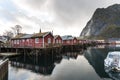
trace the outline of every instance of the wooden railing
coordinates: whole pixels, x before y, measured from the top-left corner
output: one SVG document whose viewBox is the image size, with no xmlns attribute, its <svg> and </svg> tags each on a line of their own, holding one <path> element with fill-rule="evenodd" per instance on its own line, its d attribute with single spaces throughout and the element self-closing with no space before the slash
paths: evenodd
<svg viewBox="0 0 120 80">
<path fill-rule="evenodd" d="M 8 80 L 8 59 L 4 59 L 6 60 L 1 60 L 0 63 L 0 80 Z"/>
</svg>

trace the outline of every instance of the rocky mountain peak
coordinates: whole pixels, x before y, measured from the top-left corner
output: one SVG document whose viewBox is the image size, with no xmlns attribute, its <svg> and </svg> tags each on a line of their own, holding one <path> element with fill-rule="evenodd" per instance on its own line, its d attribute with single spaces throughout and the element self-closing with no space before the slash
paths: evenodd
<svg viewBox="0 0 120 80">
<path fill-rule="evenodd" d="M 93 15 L 91 19 L 90 19 L 85 27 L 81 33 L 81 35 L 79 36 L 86 37 L 91 37 L 96 36 L 94 37 L 100 36 L 103 32 L 103 30 L 104 32 L 106 28 L 114 25 L 114 27 L 117 26 L 115 27 L 120 27 L 120 4 L 115 4 L 106 8 L 100 8 L 96 9 L 96 10 Z M 107 33 L 106 34 L 107 36 Z M 109 36 L 108 37 L 109 39 Z"/>
</svg>

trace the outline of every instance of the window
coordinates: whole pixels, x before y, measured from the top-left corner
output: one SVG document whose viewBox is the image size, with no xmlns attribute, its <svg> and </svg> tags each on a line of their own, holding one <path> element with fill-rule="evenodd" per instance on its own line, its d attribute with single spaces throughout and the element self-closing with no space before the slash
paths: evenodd
<svg viewBox="0 0 120 80">
<path fill-rule="evenodd" d="M 23 42 L 25 42 L 24 38 L 22 41 Z"/>
<path fill-rule="evenodd" d="M 56 43 L 58 43 L 58 40 L 56 40 Z"/>
<path fill-rule="evenodd" d="M 19 40 L 17 40 L 17 44 L 19 44 Z"/>
<path fill-rule="evenodd" d="M 14 44 L 16 44 L 16 40 L 14 40 Z"/>
<path fill-rule="evenodd" d="M 29 39 L 25 40 L 28 42 L 29 42 Z"/>
<path fill-rule="evenodd" d="M 48 42 L 50 45 L 51 41 L 51 38 L 48 38 Z"/>
<path fill-rule="evenodd" d="M 35 38 L 35 43 L 39 43 L 39 38 Z"/>
<path fill-rule="evenodd" d="M 76 40 L 74 40 L 74 43 L 76 43 Z"/>
<path fill-rule="evenodd" d="M 81 41 L 78 42 L 81 43 Z"/>
<path fill-rule="evenodd" d="M 59 43 L 61 43 L 61 40 L 59 40 Z"/>
</svg>

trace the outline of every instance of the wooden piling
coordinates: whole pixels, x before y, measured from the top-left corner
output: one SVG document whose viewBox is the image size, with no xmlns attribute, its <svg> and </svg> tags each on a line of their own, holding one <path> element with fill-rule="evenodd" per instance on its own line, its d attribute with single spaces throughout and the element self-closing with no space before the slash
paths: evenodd
<svg viewBox="0 0 120 80">
<path fill-rule="evenodd" d="M 0 80 L 8 80 L 8 59 L 4 60 L 1 60 L 0 63 Z"/>
<path fill-rule="evenodd" d="M 0 44 L 0 54 L 1 52 L 1 42 Z"/>
<path fill-rule="evenodd" d="M 63 45 L 55 47 L 56 46 L 51 47 L 41 48 L 27 48 L 23 47 L 19 48 L 12 48 L 14 47 L 9 48 L 11 47 L 5 48 L 2 47 L 2 49 L 0 45 L 0 52 L 9 52 L 10 51 L 14 53 L 14 52 L 19 53 L 23 53 L 25 57 L 27 55 L 36 56 L 36 58 L 40 55 L 44 54 L 45 55 L 50 55 L 55 56 L 53 55 L 60 54 L 66 52 L 81 51 L 79 50 L 86 49 L 86 47 L 92 46 L 93 44 L 88 43 L 90 44 L 85 43 L 84 44 L 80 44 L 70 45 Z"/>
</svg>

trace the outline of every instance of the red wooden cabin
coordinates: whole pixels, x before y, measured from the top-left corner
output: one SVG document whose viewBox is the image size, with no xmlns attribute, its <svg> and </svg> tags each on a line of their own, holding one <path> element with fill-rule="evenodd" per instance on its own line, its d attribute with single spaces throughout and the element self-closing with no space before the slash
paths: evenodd
<svg viewBox="0 0 120 80">
<path fill-rule="evenodd" d="M 78 41 L 76 37 L 73 38 L 73 43 L 74 45 L 79 43 L 78 42 Z"/>
<path fill-rule="evenodd" d="M 26 47 L 37 48 L 41 48 L 48 47 L 53 44 L 53 40 L 54 38 L 52 34 L 50 33 L 52 32 L 43 32 L 45 33 L 41 33 L 29 34 L 20 34 L 15 37 L 12 39 L 11 40 L 11 46 L 14 47 Z"/>
<path fill-rule="evenodd" d="M 54 38 L 54 44 L 61 44 L 62 43 L 62 39 L 59 35 L 55 35 Z"/>
<path fill-rule="evenodd" d="M 62 36 L 63 43 L 62 41 L 63 45 L 74 45 L 78 43 L 77 38 L 70 36 L 72 35 L 68 35 L 66 36 Z"/>
<path fill-rule="evenodd" d="M 22 39 L 21 37 L 25 36 L 27 34 L 24 34 L 20 33 L 20 34 L 15 36 L 15 37 L 11 39 L 11 46 L 14 47 L 19 47 L 23 46 Z"/>
<path fill-rule="evenodd" d="M 53 40 L 54 38 L 51 32 L 46 32 L 42 33 L 39 33 L 33 34 L 32 38 L 34 43 L 35 44 L 33 44 L 35 48 L 38 48 L 41 47 L 39 48 L 44 47 L 42 48 L 47 47 L 51 47 L 49 46 L 53 45 Z"/>
</svg>

